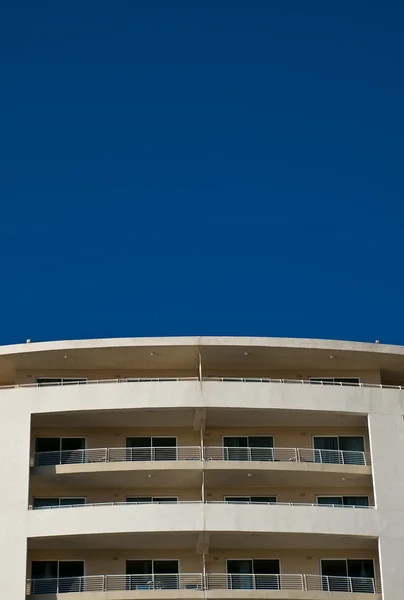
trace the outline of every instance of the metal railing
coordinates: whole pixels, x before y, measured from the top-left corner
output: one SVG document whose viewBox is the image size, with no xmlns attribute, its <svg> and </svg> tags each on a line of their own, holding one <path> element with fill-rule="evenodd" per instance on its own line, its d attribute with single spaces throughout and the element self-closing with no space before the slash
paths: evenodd
<svg viewBox="0 0 404 600">
<path fill-rule="evenodd" d="M 206 574 L 206 590 L 217 590 L 219 589 L 234 590 L 304 590 L 304 576 L 300 574 L 223 574 Z"/>
<path fill-rule="evenodd" d="M 202 381 L 227 382 L 258 383 L 269 383 L 294 384 L 319 386 L 350 387 L 388 389 L 404 390 L 404 386 L 378 383 L 354 382 L 355 381 L 348 382 L 321 380 L 314 381 L 302 379 L 284 378 L 275 378 L 265 377 L 261 378 L 253 377 L 229 377 L 203 376 Z"/>
<path fill-rule="evenodd" d="M 39 510 L 71 508 L 75 508 L 121 506 L 136 506 L 154 504 L 152 505 L 159 504 L 169 505 L 176 504 L 200 504 L 203 502 L 201 500 L 189 501 L 169 500 L 171 501 L 154 499 L 150 501 L 142 500 L 143 501 L 110 502 L 103 502 L 72 504 L 54 505 L 35 507 L 29 507 L 30 510 Z"/>
<path fill-rule="evenodd" d="M 259 448 L 251 447 L 241 448 L 216 446 L 208 446 L 204 448 L 204 457 L 200 446 L 175 446 L 177 447 L 113 448 L 86 449 L 43 452 L 36 452 L 34 458 L 34 466 L 51 466 L 69 464 L 82 464 L 116 462 L 136 462 L 177 461 L 181 460 L 192 461 L 209 460 L 252 462 L 289 462 L 329 464 L 364 466 L 370 465 L 370 453 L 358 451 L 333 450 L 306 448 L 279 448 L 275 447 Z"/>
<path fill-rule="evenodd" d="M 37 387 L 60 387 L 80 385 L 103 384 L 114 384 L 160 382 L 196 381 L 199 381 L 199 377 L 195 376 L 196 377 L 159 377 L 137 378 L 116 378 L 85 380 L 61 379 L 61 381 L 41 382 L 34 382 L 18 384 L 13 384 L 0 386 L 0 389 L 7 389 Z"/>
<path fill-rule="evenodd" d="M 252 462 L 256 461 L 261 462 L 302 462 L 327 464 L 360 465 L 365 466 L 370 464 L 370 454 L 359 451 L 331 450 L 323 450 L 310 448 L 306 449 L 302 448 L 279 448 L 273 447 L 261 448 L 249 447 L 241 448 L 216 446 L 218 447 L 207 446 L 205 449 L 205 459 L 210 460 Z"/>
<path fill-rule="evenodd" d="M 27 595 L 34 595 L 56 593 L 104 592 L 109 591 L 113 591 L 136 590 L 140 591 L 155 590 L 204 590 L 202 573 L 182 573 L 180 574 L 150 574 L 128 575 L 101 575 L 46 579 L 31 579 L 27 581 Z"/>
<path fill-rule="evenodd" d="M 266 377 L 262 378 L 252 377 L 228 377 L 204 376 L 201 381 L 226 382 L 261 383 L 269 383 L 292 384 L 343 387 L 352 387 L 403 390 L 404 386 L 378 383 L 326 381 L 312 381 L 303 379 L 273 378 Z M 68 380 L 57 382 L 34 382 L 18 384 L 13 384 L 0 386 L 0 389 L 7 389 L 37 387 L 58 387 L 80 385 L 103 384 L 114 384 L 160 382 L 200 381 L 200 377 L 170 377 L 136 378 L 124 378 L 102 379 L 76 381 Z"/>
<path fill-rule="evenodd" d="M 347 577 L 329 576 L 311 575 L 307 574 L 305 577 L 306 590 L 311 591 L 338 592 L 357 593 L 381 593 L 381 582 L 377 579 L 366 577 Z"/>
<path fill-rule="evenodd" d="M 202 450 L 200 446 L 177 446 L 173 447 L 160 447 L 128 448 L 124 447 L 116 448 L 107 448 L 67 450 L 44 452 L 36 452 L 34 458 L 34 466 L 51 466 L 67 464 L 82 464 L 97 463 L 118 462 L 167 461 L 190 460 L 201 460 L 202 456 Z"/>
<path fill-rule="evenodd" d="M 151 501 L 145 501 L 134 502 L 130 501 L 124 502 L 102 502 L 73 504 L 54 505 L 34 507 L 30 505 L 29 510 L 43 510 L 52 509 L 98 507 L 115 506 L 135 506 L 149 504 L 230 504 L 237 504 L 257 506 L 278 506 L 301 507 L 349 508 L 364 509 L 373 509 L 376 507 L 368 505 L 362 506 L 358 505 L 336 504 L 301 503 L 295 502 L 256 502 L 236 500 L 211 500 L 203 502 L 202 500 L 189 500 L 185 501 L 175 500 L 171 501 L 154 499 Z"/>
<path fill-rule="evenodd" d="M 200 573 L 183 573 L 177 574 L 106 575 L 44 579 L 28 579 L 27 584 L 27 595 L 91 592 L 124 591 L 132 590 L 136 591 L 167 590 L 265 590 L 269 591 L 286 590 L 312 591 L 321 592 L 374 593 L 381 593 L 381 585 L 379 580 L 366 577 L 340 577 L 305 574 L 243 574 L 209 573 L 204 576 Z"/>
<path fill-rule="evenodd" d="M 213 500 L 210 500 L 204 503 L 209 504 L 236 504 L 256 506 L 277 506 L 300 507 L 308 507 L 351 508 L 355 508 L 374 509 L 375 507 L 370 505 L 360 506 L 362 505 L 333 504 L 304 503 L 296 502 L 260 502 L 244 500 L 221 500 L 217 501 Z"/>
</svg>

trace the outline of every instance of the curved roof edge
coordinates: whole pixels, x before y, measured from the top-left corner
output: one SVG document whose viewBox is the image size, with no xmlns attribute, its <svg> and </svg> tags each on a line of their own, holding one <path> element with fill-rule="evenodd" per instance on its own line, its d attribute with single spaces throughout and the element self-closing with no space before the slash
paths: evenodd
<svg viewBox="0 0 404 600">
<path fill-rule="evenodd" d="M 404 355 L 404 346 L 336 340 L 301 338 L 244 337 L 219 336 L 215 337 L 206 336 L 198 337 L 192 337 L 109 338 L 39 342 L 0 346 L 0 356 L 37 352 L 62 351 L 85 349 L 93 349 L 123 347 L 189 346 L 228 346 L 277 347 L 303 349 L 314 349 L 332 351 L 347 351 L 368 352 L 381 354 Z"/>
</svg>

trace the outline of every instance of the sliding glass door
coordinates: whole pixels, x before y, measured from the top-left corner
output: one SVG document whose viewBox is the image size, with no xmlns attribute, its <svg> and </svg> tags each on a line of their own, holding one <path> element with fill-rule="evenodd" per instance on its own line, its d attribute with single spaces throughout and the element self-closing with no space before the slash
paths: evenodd
<svg viewBox="0 0 404 600">
<path fill-rule="evenodd" d="M 223 436 L 223 456 L 224 460 L 239 461 L 274 461 L 273 444 L 273 436 Z"/>
</svg>

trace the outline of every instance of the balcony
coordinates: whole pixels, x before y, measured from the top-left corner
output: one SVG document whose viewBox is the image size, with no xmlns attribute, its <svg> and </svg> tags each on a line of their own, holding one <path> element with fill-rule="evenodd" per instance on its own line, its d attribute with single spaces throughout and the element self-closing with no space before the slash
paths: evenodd
<svg viewBox="0 0 404 600">
<path fill-rule="evenodd" d="M 237 574 L 209 573 L 204 576 L 202 573 L 186 573 L 182 574 L 126 575 L 99 575 L 50 579 L 32 579 L 27 581 L 27 596 L 36 600 L 54 598 L 62 594 L 74 595 L 86 592 L 86 599 L 113 600 L 143 598 L 201 598 L 206 597 L 214 599 L 239 598 L 249 597 L 258 599 L 271 597 L 284 599 L 289 598 L 307 600 L 325 598 L 332 592 L 354 594 L 358 599 L 367 598 L 369 594 L 381 595 L 380 581 L 372 578 L 332 577 L 310 574 Z"/>
</svg>

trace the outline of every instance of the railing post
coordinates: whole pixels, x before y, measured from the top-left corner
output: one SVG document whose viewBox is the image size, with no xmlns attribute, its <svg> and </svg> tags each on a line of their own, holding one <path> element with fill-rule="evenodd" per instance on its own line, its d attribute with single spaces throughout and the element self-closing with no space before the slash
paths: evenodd
<svg viewBox="0 0 404 600">
<path fill-rule="evenodd" d="M 102 591 L 107 591 L 107 577 L 108 576 L 104 575 L 101 577 L 103 578 L 102 581 Z"/>
<path fill-rule="evenodd" d="M 352 579 L 350 576 L 348 579 L 348 584 L 349 584 L 348 586 L 349 590 L 348 590 L 351 594 L 352 592 Z"/>
<path fill-rule="evenodd" d="M 299 448 L 295 448 L 295 458 L 296 462 L 301 462 L 300 459 L 300 450 Z"/>
<path fill-rule="evenodd" d="M 308 591 L 307 581 L 307 577 L 306 574 L 304 574 L 300 577 L 302 577 L 302 590 L 304 591 Z"/>
</svg>

